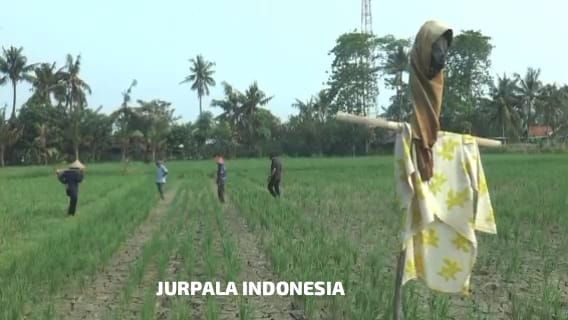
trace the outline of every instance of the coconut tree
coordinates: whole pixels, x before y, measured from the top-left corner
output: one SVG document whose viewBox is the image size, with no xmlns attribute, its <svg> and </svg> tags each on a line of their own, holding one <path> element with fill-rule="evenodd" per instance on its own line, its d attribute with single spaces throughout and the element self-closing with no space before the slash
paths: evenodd
<svg viewBox="0 0 568 320">
<path fill-rule="evenodd" d="M 79 158 L 79 148 L 81 140 L 80 131 L 80 123 L 82 116 L 82 112 L 86 105 L 86 93 L 91 94 L 91 90 L 89 86 L 84 80 L 80 78 L 81 62 L 81 56 L 79 55 L 74 59 L 71 55 L 67 55 L 65 66 L 58 71 L 58 77 L 59 81 L 65 88 L 65 107 L 71 121 L 70 133 L 72 138 L 75 158 L 77 161 Z"/>
<path fill-rule="evenodd" d="M 191 83 L 191 89 L 197 92 L 197 94 L 199 101 L 199 105 L 200 115 L 202 112 L 202 98 L 209 95 L 209 86 L 215 86 L 216 82 L 212 77 L 215 71 L 213 69 L 215 63 L 207 61 L 199 54 L 195 59 L 190 59 L 191 66 L 190 67 L 190 74 L 179 84 Z"/>
<path fill-rule="evenodd" d="M 527 72 L 522 79 L 519 74 L 515 76 L 519 79 L 519 94 L 521 101 L 523 111 L 525 114 L 525 128 L 527 137 L 528 139 L 529 129 L 534 122 L 532 118 L 533 111 L 535 110 L 535 105 L 538 98 L 540 94 L 542 87 L 542 83 L 539 79 L 540 73 L 540 69 L 528 68 Z"/>
<path fill-rule="evenodd" d="M 242 99 L 242 105 L 239 111 L 240 115 L 239 120 L 239 126 L 242 130 L 243 134 L 241 135 L 248 144 L 253 145 L 258 149 L 257 142 L 257 138 L 261 132 L 262 129 L 261 124 L 262 117 L 257 117 L 257 112 L 261 111 L 260 107 L 265 106 L 272 100 L 273 96 L 268 96 L 261 90 L 255 81 L 244 93 Z"/>
<path fill-rule="evenodd" d="M 12 85 L 13 93 L 13 98 L 12 111 L 10 119 L 15 119 L 16 107 L 16 90 L 18 82 L 31 82 L 32 78 L 30 74 L 33 70 L 35 66 L 34 64 L 28 64 L 27 59 L 23 54 L 23 47 L 17 48 L 12 46 L 8 49 L 3 48 L 3 54 L 0 58 L 0 74 L 4 75 L 0 79 L 0 84 L 4 84 L 9 81 Z"/>
<path fill-rule="evenodd" d="M 396 90 L 396 99 L 397 103 L 396 108 L 398 109 L 396 113 L 398 121 L 403 121 L 404 114 L 409 113 L 405 109 L 405 101 L 404 96 L 407 85 L 404 81 L 404 76 L 409 70 L 409 52 L 407 47 L 402 44 L 397 44 L 393 51 L 392 51 L 387 54 L 385 63 L 381 68 L 388 77 L 385 81 L 388 86 Z"/>
<path fill-rule="evenodd" d="M 29 98 L 27 103 L 33 102 L 42 105 L 51 105 L 51 96 L 57 92 L 58 90 L 61 91 L 62 87 L 58 80 L 58 76 L 55 70 L 56 66 L 55 62 L 51 64 L 47 63 L 43 63 L 38 66 L 34 69 L 34 73 L 31 77 L 32 90 L 33 92 L 32 96 Z"/>
<path fill-rule="evenodd" d="M 259 107 L 266 105 L 272 100 L 273 96 L 267 96 L 259 87 L 256 81 L 245 91 L 243 98 L 241 110 L 242 114 L 246 117 L 250 117 L 251 115 L 255 114 Z"/>
<path fill-rule="evenodd" d="M 312 122 L 314 121 L 315 115 L 316 114 L 315 109 L 315 105 L 313 97 L 308 100 L 304 101 L 297 99 L 296 100 L 292 105 L 292 107 L 298 109 L 299 113 L 297 117 L 299 123 Z"/>
<path fill-rule="evenodd" d="M 5 167 L 5 153 L 7 149 L 16 143 L 21 136 L 23 131 L 22 128 L 15 125 L 7 120 L 5 116 L 6 114 L 6 106 L 0 112 L 0 167 Z"/>
<path fill-rule="evenodd" d="M 146 151 L 149 151 L 153 162 L 157 159 L 158 152 L 163 151 L 171 125 L 176 119 L 173 114 L 174 110 L 170 108 L 172 103 L 160 100 L 145 101 L 137 100 L 141 107 L 135 111 L 140 120 L 143 125 L 143 130 L 146 146 Z"/>
<path fill-rule="evenodd" d="M 66 64 L 58 72 L 59 81 L 66 87 L 66 95 L 65 106 L 68 112 L 69 110 L 83 108 L 86 104 L 86 93 L 91 94 L 92 92 L 90 87 L 84 80 L 80 78 L 81 64 L 81 56 L 79 55 L 74 59 L 69 53 L 66 58 Z"/>
<path fill-rule="evenodd" d="M 537 101 L 536 108 L 537 113 L 540 117 L 540 120 L 546 125 L 552 128 L 553 132 L 555 132 L 563 127 L 568 119 L 564 120 L 568 114 L 568 87 L 566 86 L 560 88 L 555 84 L 548 84 L 543 86 L 540 92 L 540 95 Z"/>
<path fill-rule="evenodd" d="M 331 102 L 328 90 L 324 89 L 319 91 L 317 95 L 313 100 L 314 106 L 314 110 L 316 114 L 316 118 L 322 123 L 326 121 L 329 115 Z"/>
<path fill-rule="evenodd" d="M 120 144 L 121 148 L 122 160 L 123 162 L 127 161 L 130 146 L 134 131 L 133 126 L 133 122 L 135 115 L 131 107 L 128 105 L 131 100 L 132 89 L 137 85 L 137 80 L 134 79 L 126 91 L 122 93 L 123 101 L 120 108 L 111 114 L 111 116 L 115 130 L 115 137 Z"/>
<path fill-rule="evenodd" d="M 502 78 L 498 76 L 497 83 L 493 83 L 490 90 L 491 101 L 489 103 L 490 121 L 501 129 L 502 137 L 506 137 L 506 133 L 516 129 L 517 131 L 520 126 L 520 117 L 516 109 L 519 104 L 518 88 L 517 84 L 518 80 L 511 78 L 510 79 L 505 73 Z"/>
<path fill-rule="evenodd" d="M 224 90 L 225 98 L 220 100 L 215 99 L 211 102 L 211 106 L 220 108 L 224 111 L 216 118 L 219 120 L 228 122 L 231 126 L 231 130 L 235 130 L 238 120 L 240 108 L 242 104 L 243 98 L 243 94 L 234 88 L 229 84 L 223 81 L 222 85 Z"/>
</svg>

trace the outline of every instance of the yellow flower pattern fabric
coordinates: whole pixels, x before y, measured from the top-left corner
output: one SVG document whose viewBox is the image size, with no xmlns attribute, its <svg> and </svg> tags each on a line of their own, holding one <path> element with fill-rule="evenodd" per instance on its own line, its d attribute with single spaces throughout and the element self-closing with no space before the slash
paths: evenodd
<svg viewBox="0 0 568 320">
<path fill-rule="evenodd" d="M 477 243 L 475 231 L 496 234 L 496 224 L 483 168 L 481 163 L 478 146 L 475 139 L 471 136 L 440 131 L 436 142 L 433 147 L 434 166 L 433 177 L 429 182 L 422 182 L 416 168 L 416 162 L 414 150 L 410 148 L 412 136 L 410 125 L 404 124 L 402 132 L 397 135 L 395 146 L 395 171 L 397 204 L 399 211 L 403 213 L 402 248 L 406 250 L 403 284 L 414 279 L 422 279 L 429 288 L 442 292 L 468 294 L 471 272 L 477 256 Z"/>
</svg>

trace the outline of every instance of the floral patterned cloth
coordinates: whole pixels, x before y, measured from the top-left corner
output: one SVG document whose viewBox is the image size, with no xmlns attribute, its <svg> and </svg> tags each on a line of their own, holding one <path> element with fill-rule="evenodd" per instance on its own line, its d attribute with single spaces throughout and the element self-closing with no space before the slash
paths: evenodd
<svg viewBox="0 0 568 320">
<path fill-rule="evenodd" d="M 429 288 L 442 292 L 469 294 L 470 275 L 477 256 L 477 244 L 475 230 L 496 234 L 496 224 L 485 177 L 476 140 L 471 136 L 440 131 L 436 142 L 433 147 L 433 177 L 427 182 L 422 182 L 416 168 L 416 159 L 411 144 L 412 134 L 410 125 L 405 124 L 401 133 L 397 135 L 395 146 L 395 172 L 397 205 L 403 216 L 403 247 L 406 251 L 403 284 L 413 279 L 422 279 Z"/>
</svg>

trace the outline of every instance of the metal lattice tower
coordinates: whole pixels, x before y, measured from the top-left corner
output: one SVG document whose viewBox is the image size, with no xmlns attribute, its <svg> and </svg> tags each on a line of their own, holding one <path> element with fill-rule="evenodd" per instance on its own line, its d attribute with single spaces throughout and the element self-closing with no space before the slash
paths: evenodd
<svg viewBox="0 0 568 320">
<path fill-rule="evenodd" d="M 361 32 L 364 33 L 373 34 L 372 27 L 372 19 L 371 4 L 371 0 L 362 0 L 361 5 L 362 3 L 361 10 Z"/>
<path fill-rule="evenodd" d="M 373 35 L 372 24 L 372 19 L 371 0 L 361 0 L 361 33 L 366 34 Z M 364 115 L 368 115 L 372 113 L 372 109 L 376 109 L 376 106 L 372 105 L 366 105 L 362 108 L 364 108 Z M 375 64 L 374 59 L 369 59 L 371 60 L 364 59 L 365 64 L 366 63 L 371 65 L 369 66 L 373 69 Z M 365 97 L 364 100 L 366 100 L 367 93 L 365 89 L 363 95 Z M 378 114 L 377 110 L 374 111 Z"/>
</svg>

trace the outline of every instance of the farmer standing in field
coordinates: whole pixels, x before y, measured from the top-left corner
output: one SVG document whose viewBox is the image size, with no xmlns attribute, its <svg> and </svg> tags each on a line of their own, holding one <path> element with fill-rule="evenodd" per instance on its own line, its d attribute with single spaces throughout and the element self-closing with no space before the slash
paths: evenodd
<svg viewBox="0 0 568 320">
<path fill-rule="evenodd" d="M 282 176 L 282 165 L 281 160 L 274 154 L 270 154 L 271 161 L 271 165 L 270 172 L 271 172 L 268 178 L 268 189 L 272 196 L 276 198 L 280 197 L 280 184 Z"/>
<path fill-rule="evenodd" d="M 79 185 L 82 181 L 84 176 L 83 171 L 85 167 L 79 160 L 77 160 L 71 164 L 67 170 L 62 170 L 60 169 L 56 170 L 56 175 L 61 183 L 66 185 L 66 193 L 70 200 L 68 210 L 68 215 L 74 217 L 78 200 Z"/>
<path fill-rule="evenodd" d="M 156 182 L 160 196 L 161 199 L 164 200 L 163 187 L 164 186 L 166 182 L 166 178 L 168 174 L 168 171 L 162 161 L 156 161 L 157 171 Z"/>
<path fill-rule="evenodd" d="M 218 197 L 220 202 L 223 203 L 225 202 L 224 197 L 225 185 L 227 177 L 226 172 L 223 156 L 219 155 L 216 157 L 217 169 L 217 176 L 216 181 L 218 189 L 217 188 L 218 193 Z"/>
</svg>

